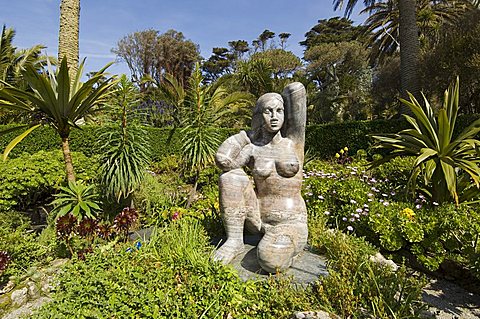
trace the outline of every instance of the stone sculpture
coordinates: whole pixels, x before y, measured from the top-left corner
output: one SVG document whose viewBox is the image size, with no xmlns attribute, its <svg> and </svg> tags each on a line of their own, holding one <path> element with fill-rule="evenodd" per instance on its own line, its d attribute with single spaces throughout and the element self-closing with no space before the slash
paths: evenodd
<svg viewBox="0 0 480 319">
<path fill-rule="evenodd" d="M 306 121 L 306 94 L 304 86 L 300 83 L 296 82 L 287 86 L 281 95 L 276 93 L 268 93 L 261 96 L 257 101 L 252 119 L 252 130 L 248 132 L 243 131 L 226 139 L 219 148 L 215 158 L 217 165 L 223 172 L 219 178 L 220 198 L 220 206 L 227 236 L 225 243 L 215 252 L 214 259 L 228 263 L 244 250 L 243 234 L 245 230 L 254 233 L 264 233 L 257 247 L 258 261 L 263 270 L 271 273 L 284 270 L 291 266 L 293 259 L 305 246 L 308 235 L 306 207 L 301 194 L 301 188 L 303 172 L 305 129 Z M 250 172 L 251 177 L 246 173 L 245 168 Z"/>
</svg>

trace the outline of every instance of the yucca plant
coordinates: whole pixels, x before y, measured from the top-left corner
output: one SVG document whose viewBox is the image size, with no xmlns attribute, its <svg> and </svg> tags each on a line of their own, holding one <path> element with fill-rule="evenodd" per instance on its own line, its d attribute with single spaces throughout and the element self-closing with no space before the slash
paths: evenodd
<svg viewBox="0 0 480 319">
<path fill-rule="evenodd" d="M 407 115 L 403 115 L 412 127 L 401 131 L 396 134 L 373 136 L 377 141 L 375 148 L 380 148 L 392 150 L 385 158 L 372 163 L 371 167 L 375 167 L 398 156 L 416 156 L 409 182 L 410 189 L 415 190 L 417 178 L 422 175 L 426 186 L 422 191 L 429 195 L 433 202 L 441 203 L 453 199 L 457 204 L 463 200 L 467 200 L 478 194 L 478 190 L 480 181 L 479 154 L 480 141 L 475 138 L 480 129 L 480 119 L 475 121 L 458 135 L 454 136 L 455 125 L 459 107 L 459 79 L 445 91 L 443 104 L 436 115 L 427 99 L 424 96 L 424 105 L 420 104 L 413 95 L 409 93 L 410 101 L 400 100 L 409 107 L 414 117 Z M 471 190 L 460 197 L 460 184 L 464 184 L 465 178 L 470 185 L 474 184 L 476 192 Z"/>
<path fill-rule="evenodd" d="M 26 65 L 22 75 L 33 92 L 21 90 L 3 81 L 0 81 L 4 86 L 0 91 L 0 109 L 15 110 L 29 114 L 32 119 L 31 124 L 18 127 L 14 129 L 29 128 L 10 142 L 3 153 L 4 161 L 12 149 L 35 129 L 44 124 L 52 126 L 60 136 L 62 141 L 62 149 L 64 154 L 67 177 L 69 181 L 75 181 L 75 178 L 69 146 L 69 137 L 71 129 L 77 126 L 76 122 L 86 116 L 94 107 L 103 103 L 109 94 L 112 87 L 116 84 L 116 80 L 112 77 L 105 79 L 105 71 L 109 64 L 93 75 L 84 83 L 80 82 L 85 60 L 80 65 L 75 78 L 70 80 L 66 58 L 64 58 L 59 68 L 54 72 L 51 68 L 47 71 L 40 73 L 31 65 Z"/>
<path fill-rule="evenodd" d="M 74 182 L 68 181 L 68 187 L 60 187 L 61 191 L 60 193 L 55 195 L 56 199 L 51 203 L 54 207 L 53 212 L 57 214 L 57 217 L 61 217 L 70 214 L 80 221 L 85 217 L 94 219 L 100 210 L 98 203 L 98 196 L 93 185 L 86 185 L 81 182 Z"/>
</svg>

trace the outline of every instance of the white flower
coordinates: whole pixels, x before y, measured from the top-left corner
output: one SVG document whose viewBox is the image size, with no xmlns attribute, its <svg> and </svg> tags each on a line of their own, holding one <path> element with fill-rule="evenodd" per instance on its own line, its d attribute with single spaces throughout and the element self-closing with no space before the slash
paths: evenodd
<svg viewBox="0 0 480 319">
<path fill-rule="evenodd" d="M 330 216 L 330 212 L 329 211 L 325 211 L 324 214 L 328 216 L 329 214 Z"/>
<path fill-rule="evenodd" d="M 318 198 L 322 200 L 324 200 L 324 197 L 321 195 L 319 195 Z"/>
<path fill-rule="evenodd" d="M 370 197 L 374 196 L 374 194 L 370 193 L 368 193 L 367 196 Z"/>
<path fill-rule="evenodd" d="M 435 206 L 438 206 L 440 204 L 436 202 L 431 203 Z"/>
<path fill-rule="evenodd" d="M 422 205 L 420 204 L 418 204 L 414 207 L 417 209 L 421 209 L 422 207 Z"/>
<path fill-rule="evenodd" d="M 349 225 L 348 227 L 347 225 L 347 230 L 349 231 L 353 231 L 353 227 Z"/>
<path fill-rule="evenodd" d="M 360 219 L 360 215 L 358 214 L 354 214 L 354 217 L 358 219 L 359 217 Z"/>
<path fill-rule="evenodd" d="M 343 221 L 347 221 L 347 218 L 345 217 L 342 218 Z"/>
<path fill-rule="evenodd" d="M 383 204 L 384 206 L 388 206 L 389 204 L 388 200 L 387 202 L 386 200 Z"/>
<path fill-rule="evenodd" d="M 364 210 L 361 208 L 357 208 L 356 211 L 358 213 L 360 213 Z"/>
<path fill-rule="evenodd" d="M 351 199 L 350 202 L 352 204 L 356 204 L 357 202 L 355 200 Z"/>
</svg>

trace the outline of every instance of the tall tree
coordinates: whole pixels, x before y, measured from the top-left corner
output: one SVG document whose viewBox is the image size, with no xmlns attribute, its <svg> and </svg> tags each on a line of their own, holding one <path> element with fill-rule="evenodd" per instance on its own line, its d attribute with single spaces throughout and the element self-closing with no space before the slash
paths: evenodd
<svg viewBox="0 0 480 319">
<path fill-rule="evenodd" d="M 190 40 L 185 39 L 183 33 L 173 30 L 169 30 L 163 34 L 159 34 L 159 31 L 151 29 L 129 34 L 118 41 L 117 47 L 111 50 L 119 57 L 126 62 L 132 74 L 133 81 L 139 84 L 143 91 L 147 88 L 146 84 L 142 84 L 146 78 L 159 85 L 164 79 L 166 73 L 172 74 L 182 85 L 186 85 L 187 80 L 191 74 L 196 62 L 200 60 L 199 47 Z"/>
<path fill-rule="evenodd" d="M 418 96 L 420 92 L 420 88 L 418 70 L 420 51 L 420 46 L 418 32 L 418 28 L 416 22 L 416 0 L 398 0 L 399 18 L 399 32 L 400 56 L 401 95 L 407 99 L 407 91 L 411 92 L 414 96 Z M 345 14 L 349 17 L 358 1 L 359 0 L 348 0 L 345 9 Z M 342 7 L 344 3 L 344 0 L 334 0 L 334 8 L 335 10 Z M 368 7 L 378 2 L 374 0 L 364 0 L 364 5 Z"/>
<path fill-rule="evenodd" d="M 209 82 L 216 81 L 219 77 L 232 71 L 235 58 L 235 55 L 226 48 L 219 48 L 217 47 L 212 49 L 212 54 L 208 60 L 204 62 L 202 66 L 202 70 L 205 74 L 205 80 Z"/>
<path fill-rule="evenodd" d="M 290 33 L 281 33 L 278 35 L 280 39 L 280 45 L 282 50 L 285 50 L 286 46 L 286 42 L 291 35 Z"/>
<path fill-rule="evenodd" d="M 267 44 L 268 40 L 273 39 L 275 35 L 275 33 L 267 29 L 261 33 L 257 39 L 258 42 L 260 46 L 261 51 L 265 51 L 267 48 Z"/>
<path fill-rule="evenodd" d="M 74 79 L 69 78 L 67 60 L 65 57 L 55 72 L 50 69 L 46 72 L 40 73 L 32 66 L 28 64 L 22 72 L 31 89 L 26 91 L 0 81 L 4 86 L 0 91 L 0 109 L 11 109 L 20 111 L 30 115 L 32 121 L 30 125 L 25 125 L 13 128 L 12 130 L 29 128 L 9 143 L 2 158 L 6 159 L 10 151 L 24 138 L 32 131 L 42 125 L 49 125 L 53 127 L 61 138 L 67 177 L 68 181 L 75 181 L 75 177 L 69 145 L 69 136 L 72 128 L 78 127 L 75 123 L 89 113 L 96 106 L 103 103 L 110 92 L 111 87 L 117 83 L 113 78 L 104 79 L 104 72 L 108 65 L 99 71 L 83 84 L 80 80 L 82 75 L 83 63 L 81 63 Z"/>
<path fill-rule="evenodd" d="M 399 46 L 399 19 L 398 0 L 388 0 L 384 2 L 375 3 L 361 11 L 370 14 L 364 24 L 367 26 L 368 42 L 373 47 L 371 59 L 374 63 L 378 60 L 381 62 L 386 55 L 392 54 L 398 50 Z M 440 35 L 442 26 L 446 24 L 451 24 L 458 20 L 465 12 L 468 6 L 467 3 L 460 1 L 445 1 L 417 0 L 417 25 L 419 29 L 419 35 L 421 42 L 423 48 L 427 49 L 438 42 Z"/>
<path fill-rule="evenodd" d="M 69 70 L 69 78 L 73 80 L 78 69 L 79 59 L 79 31 L 80 9 L 80 0 L 61 0 L 60 7 L 60 22 L 59 35 L 58 56 L 58 60 L 61 61 L 66 57 Z"/>
<path fill-rule="evenodd" d="M 230 45 L 231 51 L 234 55 L 236 61 L 243 59 L 243 55 L 250 50 L 249 46 L 247 41 L 243 40 L 238 40 L 234 41 L 229 41 L 228 43 L 229 47 Z"/>
</svg>

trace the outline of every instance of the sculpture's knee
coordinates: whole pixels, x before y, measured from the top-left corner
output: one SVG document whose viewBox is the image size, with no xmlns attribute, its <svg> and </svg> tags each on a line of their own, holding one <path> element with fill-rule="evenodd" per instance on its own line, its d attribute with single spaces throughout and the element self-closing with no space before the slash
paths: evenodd
<svg viewBox="0 0 480 319">
<path fill-rule="evenodd" d="M 295 252 L 295 246 L 292 238 L 287 235 L 279 235 L 270 233 L 266 233 L 260 242 L 257 248 L 257 257 L 261 268 L 270 273 L 273 273 L 285 270 L 291 266 Z"/>
<path fill-rule="evenodd" d="M 292 224 L 283 224 L 269 227 L 265 229 L 265 233 L 257 248 L 257 255 L 260 266 L 268 272 L 273 272 L 285 270 L 291 266 L 294 257 L 303 250 L 306 244 L 308 235 L 308 229 L 306 224 L 300 223 L 294 223 Z"/>
<path fill-rule="evenodd" d="M 219 184 L 220 190 L 227 188 L 240 188 L 242 189 L 246 187 L 246 186 L 250 184 L 250 181 L 248 175 L 241 169 L 235 169 L 230 171 L 222 173 L 219 178 Z"/>
</svg>

